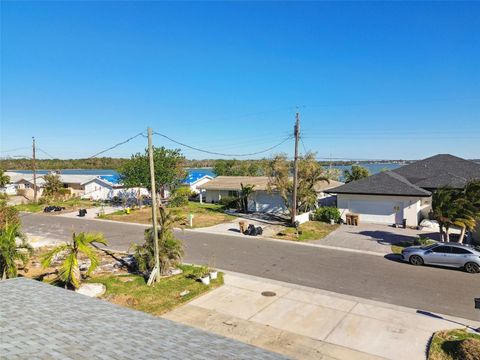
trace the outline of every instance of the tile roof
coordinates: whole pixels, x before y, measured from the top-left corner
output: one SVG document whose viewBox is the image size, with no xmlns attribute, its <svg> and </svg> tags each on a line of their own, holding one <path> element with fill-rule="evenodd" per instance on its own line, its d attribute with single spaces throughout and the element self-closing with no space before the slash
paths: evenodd
<svg viewBox="0 0 480 360">
<path fill-rule="evenodd" d="M 24 278 L 17 278 L 9 280 L 0 281 L 0 290 L 2 301 L 0 308 L 0 354 L 7 359 L 170 359 L 286 359 L 283 356 L 230 339 L 137 311 L 115 305 L 102 300 L 90 298 L 55 286 Z"/>
<path fill-rule="evenodd" d="M 269 177 L 265 176 L 217 176 L 216 178 L 200 186 L 199 188 L 209 190 L 241 190 L 241 184 L 246 185 L 255 185 L 254 190 L 268 190 Z"/>
<path fill-rule="evenodd" d="M 232 190 L 241 191 L 241 184 L 246 185 L 255 185 L 254 190 L 268 190 L 268 186 L 270 178 L 266 176 L 219 176 L 205 184 L 200 186 L 201 189 L 212 190 Z M 328 189 L 341 185 L 342 183 L 334 180 L 330 180 L 330 182 L 323 181 L 319 182 L 315 185 L 315 190 L 319 192 Z"/>
</svg>

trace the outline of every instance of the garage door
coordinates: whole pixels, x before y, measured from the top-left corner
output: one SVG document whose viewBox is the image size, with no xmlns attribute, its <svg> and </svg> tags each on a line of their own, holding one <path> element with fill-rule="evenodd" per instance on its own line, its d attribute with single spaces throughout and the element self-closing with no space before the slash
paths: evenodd
<svg viewBox="0 0 480 360">
<path fill-rule="evenodd" d="M 387 201 L 377 201 L 355 200 L 351 200 L 349 203 L 349 212 L 361 215 L 360 216 L 360 221 L 386 224 L 401 223 L 403 216 L 403 207 L 401 202 Z"/>
<path fill-rule="evenodd" d="M 280 195 L 274 194 L 270 194 L 267 192 L 261 191 L 257 191 L 255 194 L 254 201 L 251 201 L 249 205 L 251 208 L 255 208 L 254 212 L 255 211 L 269 213 L 284 213 L 286 210 L 284 203 Z"/>
</svg>

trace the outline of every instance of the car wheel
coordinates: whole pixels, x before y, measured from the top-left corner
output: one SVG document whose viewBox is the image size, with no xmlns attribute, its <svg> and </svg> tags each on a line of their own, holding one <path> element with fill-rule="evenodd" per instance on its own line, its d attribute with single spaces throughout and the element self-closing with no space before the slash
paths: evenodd
<svg viewBox="0 0 480 360">
<path fill-rule="evenodd" d="M 424 264 L 424 260 L 418 255 L 412 255 L 409 259 L 410 264 L 417 266 L 423 265 Z"/>
<path fill-rule="evenodd" d="M 480 271 L 480 266 L 477 264 L 472 262 L 468 262 L 470 263 L 465 264 L 465 270 L 469 273 L 479 273 Z"/>
</svg>

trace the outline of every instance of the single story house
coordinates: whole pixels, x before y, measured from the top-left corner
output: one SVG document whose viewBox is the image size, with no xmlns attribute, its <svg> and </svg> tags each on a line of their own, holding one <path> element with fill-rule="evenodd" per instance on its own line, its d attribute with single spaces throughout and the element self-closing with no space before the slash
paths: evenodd
<svg viewBox="0 0 480 360">
<path fill-rule="evenodd" d="M 200 191 L 199 187 L 205 184 L 213 179 L 214 177 L 204 172 L 198 171 L 191 171 L 188 175 L 182 182 L 181 186 L 188 186 L 192 192 L 197 194 L 201 192 Z"/>
<path fill-rule="evenodd" d="M 254 190 L 249 199 L 248 207 L 249 211 L 271 213 L 285 213 L 287 210 L 283 200 L 277 192 L 273 191 L 269 191 L 269 177 L 265 176 L 219 176 L 214 179 L 198 187 L 206 192 L 200 192 L 200 202 L 217 203 L 223 198 L 228 197 L 236 197 L 241 193 L 242 185 L 254 185 Z M 329 195 L 324 194 L 325 190 L 336 187 L 342 183 L 332 180 L 329 182 L 321 182 L 316 185 L 317 192 L 320 199 Z"/>
<path fill-rule="evenodd" d="M 138 199 L 139 196 L 148 196 L 150 195 L 147 189 L 139 187 L 127 188 L 122 185 L 119 178 L 114 175 L 105 175 L 92 178 L 81 184 L 84 188 L 84 193 L 81 197 L 85 199 L 98 200 L 111 200 L 116 197 L 123 199 Z"/>
<path fill-rule="evenodd" d="M 480 178 L 480 164 L 448 154 L 439 154 L 401 167 L 390 171 L 384 171 L 360 180 L 355 181 L 327 190 L 326 193 L 335 194 L 337 198 L 337 205 L 344 221 L 348 213 L 359 215 L 359 220 L 364 222 L 386 224 L 401 224 L 405 218 L 407 226 L 417 226 L 423 218 L 427 218 L 431 210 L 432 192 L 444 186 L 449 186 L 453 188 L 463 188 L 469 181 Z"/>
</svg>

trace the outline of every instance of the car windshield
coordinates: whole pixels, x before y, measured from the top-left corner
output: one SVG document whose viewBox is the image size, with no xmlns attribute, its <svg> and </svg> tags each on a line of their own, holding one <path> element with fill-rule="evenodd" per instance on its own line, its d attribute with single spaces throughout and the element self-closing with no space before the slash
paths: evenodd
<svg viewBox="0 0 480 360">
<path fill-rule="evenodd" d="M 429 244 L 431 245 L 422 246 L 421 249 L 426 250 L 432 249 L 433 248 L 437 246 L 437 244 Z"/>
</svg>

